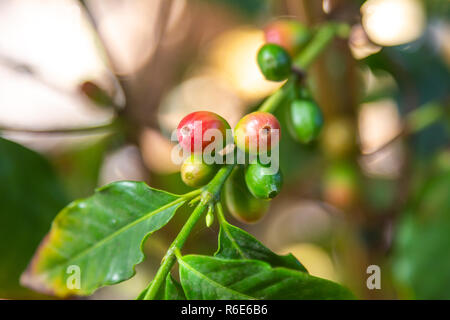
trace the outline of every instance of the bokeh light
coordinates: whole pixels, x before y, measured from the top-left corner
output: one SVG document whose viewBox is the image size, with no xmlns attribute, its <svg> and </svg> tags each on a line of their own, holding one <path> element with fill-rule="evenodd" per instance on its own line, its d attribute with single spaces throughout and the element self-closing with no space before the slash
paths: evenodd
<svg viewBox="0 0 450 320">
<path fill-rule="evenodd" d="M 296 257 L 302 261 L 302 263 L 311 275 L 318 277 L 324 278 L 332 281 L 339 282 L 339 279 L 336 273 L 332 260 L 330 256 L 324 249 L 317 245 L 309 243 L 300 243 L 285 247 L 279 252 L 282 254 L 292 253 Z"/>
<path fill-rule="evenodd" d="M 249 27 L 243 27 L 226 32 L 217 38 L 211 47 L 210 57 L 209 57 L 211 64 L 222 78 L 229 82 L 244 99 L 254 100 L 263 98 L 276 89 L 281 86 L 281 83 L 273 82 L 266 80 L 259 69 L 256 59 L 256 55 L 259 49 L 264 43 L 264 36 L 262 30 Z"/>
<path fill-rule="evenodd" d="M 402 44 L 416 40 L 424 31 L 426 20 L 424 9 L 422 3 L 418 0 L 367 0 L 361 8 L 362 18 L 362 23 L 366 32 L 371 40 L 377 44 L 385 46 L 393 46 Z"/>
</svg>

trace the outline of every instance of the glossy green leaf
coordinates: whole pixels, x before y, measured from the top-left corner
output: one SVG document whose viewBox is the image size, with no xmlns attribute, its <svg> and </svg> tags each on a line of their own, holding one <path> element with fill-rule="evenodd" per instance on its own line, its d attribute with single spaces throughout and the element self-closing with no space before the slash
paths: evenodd
<svg viewBox="0 0 450 320">
<path fill-rule="evenodd" d="M 260 260 L 268 263 L 273 267 L 282 267 L 307 272 L 306 268 L 291 254 L 285 255 L 278 255 L 271 251 L 255 238 L 253 236 L 241 229 L 236 227 L 222 219 L 220 221 L 219 244 L 215 257 L 232 259 L 251 259 Z"/>
<path fill-rule="evenodd" d="M 135 272 L 134 267 L 143 260 L 144 256 L 141 247 L 147 236 L 165 225 L 173 216 L 176 210 L 184 201 L 182 197 L 151 188 L 142 182 L 121 181 L 99 188 L 93 196 L 73 202 L 61 211 L 55 219 L 49 233 L 42 242 L 27 270 L 22 277 L 22 283 L 40 291 L 52 293 L 60 296 L 75 295 L 89 295 L 99 287 L 117 283 L 132 277 Z M 79 276 L 79 281 L 73 277 Z M 79 275 L 75 270 L 79 269 Z"/>
<path fill-rule="evenodd" d="M 306 273 L 280 267 L 274 268 L 267 263 L 255 260 L 231 260 L 213 257 L 194 255 L 190 255 L 177 258 L 180 268 L 180 277 L 182 286 L 186 295 L 187 299 L 285 299 L 353 299 L 354 297 L 349 290 L 334 282 L 312 276 Z"/>
<path fill-rule="evenodd" d="M 170 273 L 166 278 L 165 285 L 161 286 L 154 300 L 186 300 L 184 292 L 179 282 L 174 279 Z M 143 300 L 152 282 L 139 294 L 136 300 Z"/>
<path fill-rule="evenodd" d="M 180 283 L 175 280 L 170 274 L 166 279 L 165 294 L 165 300 L 186 300 L 186 298 L 182 287 Z"/>
<path fill-rule="evenodd" d="M 40 241 L 47 231 L 52 220 L 60 209 L 68 202 L 60 183 L 47 160 L 37 153 L 13 142 L 0 138 L 0 280 L 0 298 L 29 298 L 38 296 L 29 290 L 20 286 L 19 281 L 20 275 L 26 267 Z"/>
</svg>

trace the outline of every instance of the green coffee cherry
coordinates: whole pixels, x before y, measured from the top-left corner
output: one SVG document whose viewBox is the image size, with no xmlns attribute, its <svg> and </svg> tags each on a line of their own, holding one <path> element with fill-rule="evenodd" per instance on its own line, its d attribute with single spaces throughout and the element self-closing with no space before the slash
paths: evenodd
<svg viewBox="0 0 450 320">
<path fill-rule="evenodd" d="M 299 99 L 292 102 L 289 108 L 288 120 L 288 128 L 293 138 L 302 143 L 308 143 L 315 139 L 319 134 L 323 125 L 323 115 L 318 105 L 312 99 Z"/>
<path fill-rule="evenodd" d="M 245 180 L 248 188 L 252 195 L 260 199 L 269 199 L 273 198 L 278 195 L 281 190 L 283 179 L 280 170 L 274 173 L 272 168 L 264 166 L 258 163 L 248 165 L 245 171 Z"/>
<path fill-rule="evenodd" d="M 276 81 L 282 81 L 288 78 L 290 74 L 291 70 L 291 59 L 288 53 L 281 46 L 274 44 L 266 44 L 260 48 L 257 56 L 257 60 L 261 71 L 267 80 Z"/>
<path fill-rule="evenodd" d="M 194 187 L 198 187 L 204 185 L 210 181 L 213 177 L 217 170 L 217 167 L 214 165 L 209 165 L 204 162 L 201 154 L 192 154 L 185 159 L 181 167 L 181 177 L 184 183 L 189 186 Z"/>
<path fill-rule="evenodd" d="M 324 154 L 331 158 L 337 159 L 346 157 L 354 152 L 356 148 L 356 126 L 351 118 L 344 116 L 338 118 L 332 119 L 325 124 L 320 138 L 321 142 L 321 146 Z"/>
<path fill-rule="evenodd" d="M 241 167 L 237 167 L 232 173 L 224 185 L 224 197 L 226 206 L 231 214 L 238 220 L 245 223 L 252 223 L 256 222 L 262 218 L 269 208 L 270 202 L 269 200 L 263 200 L 255 198 L 249 191 L 246 185 L 244 177 L 244 169 Z"/>
<path fill-rule="evenodd" d="M 339 161 L 341 162 L 334 163 L 326 170 L 323 182 L 323 194 L 325 201 L 341 209 L 347 209 L 353 206 L 357 201 L 359 189 L 360 189 L 357 171 L 355 166 L 346 161 Z"/>
</svg>

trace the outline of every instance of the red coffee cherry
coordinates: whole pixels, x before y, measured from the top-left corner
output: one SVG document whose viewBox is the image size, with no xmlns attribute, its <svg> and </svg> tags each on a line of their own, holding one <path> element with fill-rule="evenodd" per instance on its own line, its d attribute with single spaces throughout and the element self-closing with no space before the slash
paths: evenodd
<svg viewBox="0 0 450 320">
<path fill-rule="evenodd" d="M 266 26 L 264 30 L 266 42 L 276 44 L 282 47 L 292 56 L 296 55 L 305 45 L 309 41 L 311 37 L 311 33 L 308 28 L 297 21 L 293 20 L 278 20 Z"/>
<path fill-rule="evenodd" d="M 244 116 L 235 127 L 234 134 L 235 143 L 237 147 L 246 152 L 253 153 L 259 153 L 270 150 L 272 143 L 278 144 L 280 136 L 280 125 L 276 117 L 270 113 L 258 111 Z"/>
<path fill-rule="evenodd" d="M 226 145 L 226 130 L 231 128 L 226 120 L 217 114 L 209 111 L 199 111 L 191 113 L 182 119 L 179 124 L 177 130 L 177 135 L 179 143 L 184 150 L 197 153 L 202 152 L 206 147 L 212 143 L 215 143 L 214 147 L 218 150 Z M 209 129 L 217 129 L 222 135 L 222 141 L 216 140 L 214 136 L 210 138 L 204 136 Z M 220 141 L 222 145 L 217 145 Z"/>
</svg>

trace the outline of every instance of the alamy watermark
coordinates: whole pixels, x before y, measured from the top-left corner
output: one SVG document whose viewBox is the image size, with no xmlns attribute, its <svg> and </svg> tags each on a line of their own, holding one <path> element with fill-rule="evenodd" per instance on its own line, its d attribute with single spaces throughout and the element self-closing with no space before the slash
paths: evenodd
<svg viewBox="0 0 450 320">
<path fill-rule="evenodd" d="M 379 266 L 377 265 L 371 265 L 367 267 L 366 272 L 366 273 L 371 275 L 367 278 L 366 285 L 369 290 L 380 289 L 381 289 L 381 270 Z"/>
<path fill-rule="evenodd" d="M 69 276 L 68 276 L 66 281 L 66 285 L 69 290 L 72 290 L 81 289 L 81 270 L 79 266 L 77 265 L 71 265 L 67 267 L 66 272 Z"/>
</svg>

